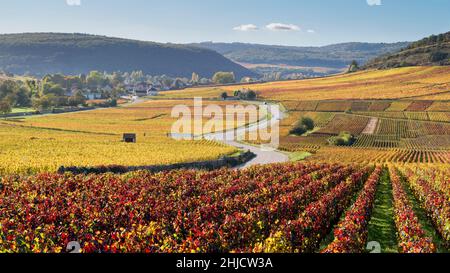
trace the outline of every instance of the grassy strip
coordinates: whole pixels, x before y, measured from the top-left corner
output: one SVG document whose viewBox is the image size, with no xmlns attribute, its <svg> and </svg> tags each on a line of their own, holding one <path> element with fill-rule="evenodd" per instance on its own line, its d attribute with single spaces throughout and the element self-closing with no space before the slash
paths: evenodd
<svg viewBox="0 0 450 273">
<path fill-rule="evenodd" d="M 392 192 L 392 186 L 390 180 L 390 176 L 388 170 L 384 169 L 381 175 L 377 193 L 371 221 L 369 223 L 368 229 L 369 233 L 368 238 L 368 242 L 375 241 L 380 243 L 382 253 L 398 253 L 398 245 L 396 235 L 396 229 L 394 219 L 393 199 Z"/>
<path fill-rule="evenodd" d="M 319 253 L 323 251 L 334 241 L 335 237 L 334 233 L 335 229 L 340 222 L 345 218 L 347 211 L 351 209 L 353 205 L 356 201 L 362 190 L 362 189 L 358 191 L 357 191 L 352 198 L 350 203 L 348 207 L 335 222 L 332 226 L 330 233 L 326 236 L 323 239 L 320 244 L 319 251 Z"/>
<path fill-rule="evenodd" d="M 408 195 L 409 199 L 411 202 L 414 212 L 418 218 L 421 225 L 427 236 L 433 239 L 433 243 L 435 244 L 438 253 L 450 253 L 450 250 L 445 247 L 445 242 L 442 238 L 438 232 L 434 227 L 431 219 L 427 215 L 426 211 L 420 207 L 420 203 L 415 197 L 410 187 L 406 177 L 402 176 L 404 175 L 400 173 L 400 177 L 404 185 L 405 191 Z"/>
<path fill-rule="evenodd" d="M 309 157 L 313 155 L 312 154 L 308 152 L 293 152 L 295 153 L 291 153 L 289 156 L 290 161 L 295 162 L 304 160 Z"/>
<path fill-rule="evenodd" d="M 338 224 L 345 219 L 347 212 L 352 209 L 353 206 L 364 189 L 365 184 L 366 184 L 369 177 L 368 177 L 362 186 L 362 188 L 356 192 L 354 194 L 349 205 L 346 210 L 342 213 L 338 220 L 336 220 L 334 224 L 332 226 L 330 233 L 326 236 L 323 239 L 320 244 L 319 248 L 319 252 L 323 251 L 334 241 L 335 237 L 334 232 Z M 374 172 L 374 171 L 375 170 L 371 171 Z"/>
<path fill-rule="evenodd" d="M 13 114 L 22 113 L 26 113 L 35 112 L 36 110 L 32 108 L 25 107 L 21 108 L 19 107 L 17 108 L 13 108 L 11 113 Z"/>
</svg>

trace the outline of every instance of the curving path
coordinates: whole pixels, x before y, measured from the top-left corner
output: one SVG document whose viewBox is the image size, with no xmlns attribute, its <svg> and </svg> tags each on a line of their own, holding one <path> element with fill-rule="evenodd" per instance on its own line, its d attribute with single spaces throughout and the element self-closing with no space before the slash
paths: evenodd
<svg viewBox="0 0 450 273">
<path fill-rule="evenodd" d="M 260 107 L 267 107 L 268 113 L 270 113 L 270 119 L 267 118 L 249 126 L 238 128 L 224 132 L 207 134 L 203 136 L 206 139 L 219 141 L 242 150 L 248 150 L 252 152 L 257 156 L 254 159 L 239 167 L 241 169 L 256 165 L 262 165 L 267 164 L 289 162 L 289 157 L 285 154 L 276 150 L 266 150 L 259 146 L 254 146 L 241 143 L 237 141 L 239 135 L 243 135 L 247 132 L 253 132 L 259 130 L 267 129 L 271 125 L 278 123 L 283 117 L 283 112 L 277 107 L 270 107 L 274 105 L 260 105 Z"/>
</svg>

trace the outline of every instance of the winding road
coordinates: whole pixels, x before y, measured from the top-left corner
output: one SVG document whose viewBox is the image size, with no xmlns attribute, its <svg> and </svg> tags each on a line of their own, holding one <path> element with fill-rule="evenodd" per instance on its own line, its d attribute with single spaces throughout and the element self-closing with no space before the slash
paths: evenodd
<svg viewBox="0 0 450 273">
<path fill-rule="evenodd" d="M 257 156 L 254 159 L 239 167 L 241 169 L 256 165 L 263 165 L 267 164 L 289 162 L 289 157 L 285 154 L 273 149 L 265 149 L 260 146 L 256 146 L 245 144 L 238 142 L 239 136 L 243 135 L 247 132 L 252 132 L 266 129 L 278 124 L 285 114 L 275 105 L 265 105 L 261 104 L 260 107 L 266 107 L 269 114 L 265 119 L 251 125 L 223 132 L 207 134 L 203 136 L 205 139 L 218 141 L 242 150 L 248 150 L 252 152 Z"/>
</svg>

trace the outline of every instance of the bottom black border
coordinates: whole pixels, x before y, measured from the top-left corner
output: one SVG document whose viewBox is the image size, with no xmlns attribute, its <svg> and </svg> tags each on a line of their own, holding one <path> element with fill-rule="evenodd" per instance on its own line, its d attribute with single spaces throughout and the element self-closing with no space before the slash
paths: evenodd
<svg viewBox="0 0 450 273">
<path fill-rule="evenodd" d="M 360 272 L 371 270 L 393 270 L 393 266 L 400 268 L 402 273 L 410 269 L 417 269 L 424 266 L 429 272 L 435 266 L 441 270 L 448 267 L 450 259 L 448 254 L 417 255 L 395 254 L 366 254 L 362 255 L 338 254 L 244 254 L 125 254 L 101 254 L 95 255 L 73 254 L 54 255 L 40 254 L 1 254 L 0 263 L 4 269 L 7 264 L 15 268 L 27 267 L 34 271 L 41 267 L 47 271 L 68 272 L 117 272 L 211 272 L 288 272 L 343 271 L 347 272 L 351 271 Z M 196 265 L 206 265 L 201 260 L 210 262 L 207 270 L 204 266 L 193 268 L 188 266 L 190 261 L 197 261 Z M 181 263 L 184 267 L 177 267 Z M 249 262 L 253 265 L 249 268 Z"/>
</svg>

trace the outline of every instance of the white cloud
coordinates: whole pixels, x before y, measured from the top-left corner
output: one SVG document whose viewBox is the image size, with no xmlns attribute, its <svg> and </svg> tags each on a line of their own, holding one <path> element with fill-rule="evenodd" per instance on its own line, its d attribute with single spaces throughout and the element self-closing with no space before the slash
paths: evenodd
<svg viewBox="0 0 450 273">
<path fill-rule="evenodd" d="M 300 29 L 300 27 L 296 25 L 290 24 L 276 23 L 272 23 L 268 25 L 267 24 L 266 28 L 273 31 L 299 31 Z"/>
<path fill-rule="evenodd" d="M 66 0 L 67 5 L 72 6 L 81 6 L 81 0 Z"/>
<path fill-rule="evenodd" d="M 243 24 L 245 25 L 241 25 L 233 28 L 233 30 L 240 31 L 253 31 L 258 30 L 258 27 L 256 25 L 252 24 Z"/>
<path fill-rule="evenodd" d="M 382 0 L 366 0 L 368 5 L 371 6 L 381 6 L 382 4 Z"/>
<path fill-rule="evenodd" d="M 311 29 L 308 29 L 307 32 L 310 33 L 315 33 L 315 30 Z"/>
</svg>

